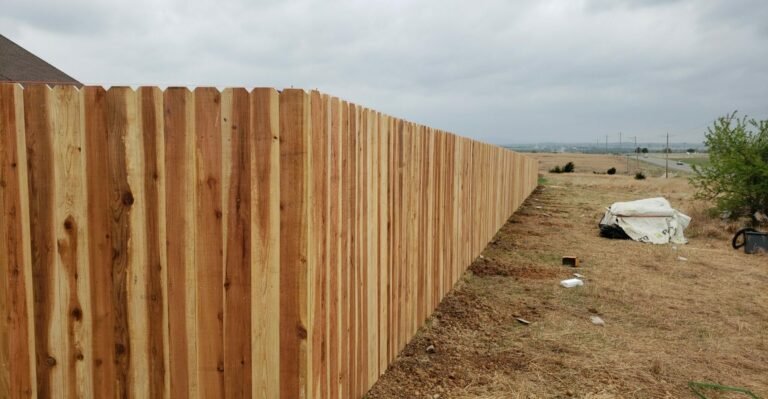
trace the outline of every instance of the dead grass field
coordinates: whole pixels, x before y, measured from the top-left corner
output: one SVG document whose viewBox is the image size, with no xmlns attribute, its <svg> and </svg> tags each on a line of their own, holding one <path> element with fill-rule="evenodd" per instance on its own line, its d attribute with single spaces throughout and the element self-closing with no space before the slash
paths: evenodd
<svg viewBox="0 0 768 399">
<path fill-rule="evenodd" d="M 588 168 L 604 168 L 611 160 L 578 157 L 576 161 L 578 174 L 546 175 L 547 182 L 509 220 L 408 346 L 368 394 L 367 398 L 695 398 L 686 385 L 691 380 L 745 387 L 762 397 L 768 396 L 768 258 L 730 249 L 730 234 L 739 226 L 705 218 L 705 205 L 691 200 L 692 192 L 684 178 L 635 180 L 627 176 L 593 175 Z M 597 222 L 609 203 L 662 195 L 694 219 L 686 234 L 690 241 L 688 245 L 655 245 L 599 238 Z M 585 275 L 585 286 L 565 290 L 557 284 L 574 273 Z M 584 262 L 577 269 L 560 265 L 563 254 L 577 256 Z M 593 325 L 589 318 L 596 314 L 605 320 L 606 326 Z M 564 163 L 574 156 L 557 160 L 547 155 L 547 161 Z M 517 322 L 516 316 L 532 322 L 529 326 Z M 434 345 L 435 353 L 426 353 L 427 346 Z M 711 398 L 736 397 L 711 394 Z"/>
<path fill-rule="evenodd" d="M 569 161 L 575 162 L 575 173 L 605 173 L 610 167 L 616 167 L 618 175 L 626 175 L 628 170 L 633 174 L 639 170 L 649 176 L 661 176 L 665 169 L 642 161 L 643 157 L 639 157 L 639 163 L 635 157 L 631 157 L 628 166 L 626 156 L 591 154 L 559 153 L 536 153 L 531 155 L 539 160 L 540 170 L 542 173 L 546 173 L 556 165 L 562 166 Z"/>
</svg>

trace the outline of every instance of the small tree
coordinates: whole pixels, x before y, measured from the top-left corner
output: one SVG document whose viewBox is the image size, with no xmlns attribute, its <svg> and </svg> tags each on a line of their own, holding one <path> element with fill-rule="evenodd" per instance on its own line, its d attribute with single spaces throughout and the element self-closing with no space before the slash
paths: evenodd
<svg viewBox="0 0 768 399">
<path fill-rule="evenodd" d="M 637 180 L 642 180 L 646 179 L 646 176 L 641 172 L 636 172 L 635 177 L 633 177 Z"/>
<path fill-rule="evenodd" d="M 565 173 L 573 173 L 575 168 L 575 167 L 574 163 L 569 161 L 570 162 L 566 163 L 562 169 L 562 172 Z"/>
<path fill-rule="evenodd" d="M 611 167 L 611 168 L 607 170 L 607 174 L 610 175 L 614 175 L 616 173 L 616 169 L 615 167 Z"/>
<path fill-rule="evenodd" d="M 647 154 L 649 152 L 648 148 L 642 148 L 641 152 L 645 154 Z"/>
<path fill-rule="evenodd" d="M 696 189 L 698 198 L 715 200 L 720 211 L 729 211 L 734 216 L 754 215 L 756 211 L 765 212 L 768 208 L 768 120 L 758 121 L 746 117 L 737 118 L 735 113 L 718 118 L 708 130 L 705 142 L 709 150 L 710 164 L 703 166 L 693 165 L 695 174 L 690 180 Z"/>
</svg>

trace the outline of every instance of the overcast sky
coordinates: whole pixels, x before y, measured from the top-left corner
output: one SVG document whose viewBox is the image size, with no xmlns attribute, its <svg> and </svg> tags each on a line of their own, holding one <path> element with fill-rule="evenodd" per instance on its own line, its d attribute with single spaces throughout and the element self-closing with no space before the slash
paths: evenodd
<svg viewBox="0 0 768 399">
<path fill-rule="evenodd" d="M 0 32 L 86 84 L 118 85 L 257 86 L 314 88 L 383 112 L 496 144 L 544 142 L 594 142 L 598 139 L 617 141 L 620 130 L 627 137 L 637 135 L 640 142 L 661 141 L 668 130 L 676 141 L 699 142 L 712 119 L 734 110 L 768 120 L 768 1 L 762 0 L 685 1 L 645 0 L 476 1 L 433 0 L 425 1 L 334 1 L 330 0 L 266 1 L 70 0 L 3 0 Z"/>
</svg>

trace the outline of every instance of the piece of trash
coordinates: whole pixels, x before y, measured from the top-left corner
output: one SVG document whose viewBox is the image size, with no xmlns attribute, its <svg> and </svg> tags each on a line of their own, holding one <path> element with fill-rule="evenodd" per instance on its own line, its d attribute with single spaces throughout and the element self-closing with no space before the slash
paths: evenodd
<svg viewBox="0 0 768 399">
<path fill-rule="evenodd" d="M 541 206 L 535 206 L 536 209 L 543 209 L 543 207 Z"/>
<path fill-rule="evenodd" d="M 684 257 L 680 256 L 679 256 L 676 258 L 680 261 L 687 261 L 688 259 Z"/>
<path fill-rule="evenodd" d="M 431 354 L 436 352 L 434 345 L 430 345 L 426 348 L 426 352 Z"/>
<path fill-rule="evenodd" d="M 683 244 L 688 243 L 684 236 L 684 231 L 689 225 L 691 218 L 674 209 L 666 199 L 659 197 L 627 202 L 616 202 L 609 207 L 599 223 L 601 237 L 617 239 L 632 239 L 639 242 L 659 244 Z"/>
<path fill-rule="evenodd" d="M 584 277 L 584 276 L 578 273 L 574 273 L 573 276 L 578 278 L 583 279 Z"/>
<path fill-rule="evenodd" d="M 577 257 L 573 256 L 563 256 L 562 259 L 562 265 L 577 267 L 579 266 L 579 260 Z"/>
<path fill-rule="evenodd" d="M 531 324 L 529 323 L 531 322 L 519 317 L 518 317 L 514 319 L 516 320 L 522 324 L 527 325 Z"/>
<path fill-rule="evenodd" d="M 593 325 L 605 326 L 605 322 L 601 317 L 597 316 L 591 316 L 590 319 Z"/>
<path fill-rule="evenodd" d="M 483 255 L 479 255 L 479 259 L 484 259 L 484 256 Z"/>
<path fill-rule="evenodd" d="M 746 228 L 738 231 L 734 236 L 732 240 L 732 246 L 735 250 L 744 247 L 744 253 L 751 254 L 768 252 L 768 233 L 758 231 L 751 228 Z M 742 236 L 742 241 L 738 239 Z"/>
<path fill-rule="evenodd" d="M 583 281 L 577 278 L 563 280 L 561 280 L 560 285 L 566 288 L 570 288 L 584 285 Z"/>
</svg>

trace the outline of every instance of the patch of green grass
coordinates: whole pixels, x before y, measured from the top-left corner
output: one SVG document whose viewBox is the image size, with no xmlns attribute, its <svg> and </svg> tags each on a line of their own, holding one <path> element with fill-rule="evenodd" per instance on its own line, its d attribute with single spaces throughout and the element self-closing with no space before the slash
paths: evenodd
<svg viewBox="0 0 768 399">
<path fill-rule="evenodd" d="M 540 176 L 538 179 L 538 185 L 547 185 L 549 181 L 544 176 Z"/>
</svg>

